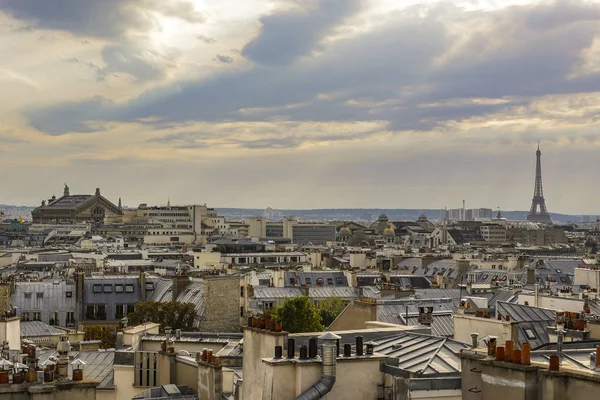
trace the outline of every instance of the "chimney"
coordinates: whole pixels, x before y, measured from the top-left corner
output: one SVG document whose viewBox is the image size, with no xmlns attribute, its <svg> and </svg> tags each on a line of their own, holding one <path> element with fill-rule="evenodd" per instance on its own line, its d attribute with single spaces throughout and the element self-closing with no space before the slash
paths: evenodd
<svg viewBox="0 0 600 400">
<path fill-rule="evenodd" d="M 473 348 L 477 348 L 478 346 L 478 335 L 480 335 L 476 332 L 472 332 L 474 333 L 471 333 L 472 342 L 472 346 Z"/>
<path fill-rule="evenodd" d="M 71 351 L 71 346 L 68 340 L 68 336 L 61 336 L 57 345 L 57 351 L 59 355 L 58 362 L 58 373 L 59 379 L 68 379 L 69 352 Z"/>
<path fill-rule="evenodd" d="M 147 298 L 146 283 L 146 278 L 145 273 L 143 268 L 141 268 L 139 272 L 139 282 L 141 289 L 141 296 L 144 302 Z"/>
<path fill-rule="evenodd" d="M 528 285 L 535 284 L 535 269 L 530 267 L 531 268 L 527 268 L 527 278 L 526 282 Z"/>
<path fill-rule="evenodd" d="M 172 277 L 172 301 L 176 301 L 177 298 L 190 283 L 192 278 L 186 275 L 176 275 Z"/>
<path fill-rule="evenodd" d="M 302 284 L 300 288 L 301 288 L 302 295 L 308 297 L 309 295 L 309 289 L 308 285 L 304 284 Z"/>
<path fill-rule="evenodd" d="M 287 347 L 287 358 L 289 359 L 293 359 L 295 356 L 295 339 L 293 338 L 288 338 Z"/>
<path fill-rule="evenodd" d="M 175 339 L 177 340 L 181 339 L 181 329 L 176 329 L 175 332 Z"/>
<path fill-rule="evenodd" d="M 296 400 L 309 400 L 320 399 L 330 392 L 336 380 L 336 370 L 337 356 L 336 352 L 337 342 L 341 337 L 329 332 L 328 332 L 317 338 L 321 340 L 322 368 L 322 375 L 319 381 L 298 396 Z M 362 336 L 361 338 L 361 347 L 362 345 Z"/>
<path fill-rule="evenodd" d="M 363 337 L 359 335 L 360 336 L 356 336 L 355 341 L 356 339 L 356 356 L 363 356 Z"/>
<path fill-rule="evenodd" d="M 344 357 L 351 357 L 351 344 L 347 343 L 345 344 L 344 345 Z"/>
<path fill-rule="evenodd" d="M 317 338 L 315 337 L 313 337 L 309 339 L 309 353 L 308 357 L 312 359 L 317 357 Z"/>
</svg>

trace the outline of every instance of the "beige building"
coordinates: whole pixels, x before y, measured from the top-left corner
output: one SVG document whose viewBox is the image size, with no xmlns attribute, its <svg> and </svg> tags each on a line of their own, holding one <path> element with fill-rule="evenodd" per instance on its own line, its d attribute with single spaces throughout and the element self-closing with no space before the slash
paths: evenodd
<svg viewBox="0 0 600 400">
<path fill-rule="evenodd" d="M 507 242 L 507 232 L 506 228 L 502 225 L 496 224 L 483 224 L 479 229 L 481 234 L 486 242 L 493 244 L 501 244 Z"/>
<path fill-rule="evenodd" d="M 600 378 L 597 372 L 596 348 L 583 348 L 571 350 L 565 350 L 557 354 L 556 349 L 547 350 L 531 351 L 529 359 L 522 356 L 522 349 L 517 349 L 520 353 L 513 353 L 511 357 L 519 357 L 519 362 L 496 360 L 496 354 L 499 346 L 505 351 L 505 343 L 499 341 L 493 356 L 488 355 L 486 349 L 464 350 L 460 353 L 462 368 L 462 400 L 501 400 L 512 399 L 535 400 L 541 399 L 570 400 L 594 400 L 598 398 L 598 389 L 600 382 Z M 552 356 L 557 357 L 556 368 L 550 367 L 548 359 Z"/>
</svg>

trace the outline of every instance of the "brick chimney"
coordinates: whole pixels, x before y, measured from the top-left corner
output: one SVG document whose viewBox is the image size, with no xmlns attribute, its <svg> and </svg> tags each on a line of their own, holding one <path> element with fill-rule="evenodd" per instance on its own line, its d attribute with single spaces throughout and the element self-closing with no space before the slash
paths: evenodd
<svg viewBox="0 0 600 400">
<path fill-rule="evenodd" d="M 172 301 L 176 301 L 176 300 L 180 293 L 182 293 L 185 288 L 189 285 L 191 281 L 191 277 L 186 275 L 174 275 L 172 278 Z"/>
</svg>

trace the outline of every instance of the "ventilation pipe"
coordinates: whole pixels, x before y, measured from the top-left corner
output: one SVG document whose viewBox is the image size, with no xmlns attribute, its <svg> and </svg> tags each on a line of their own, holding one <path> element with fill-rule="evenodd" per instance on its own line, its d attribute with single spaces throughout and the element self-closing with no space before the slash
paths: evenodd
<svg viewBox="0 0 600 400">
<path fill-rule="evenodd" d="M 472 346 L 473 348 L 477 348 L 478 346 L 478 338 L 479 334 L 476 332 L 472 332 L 474 333 L 471 333 L 472 342 Z"/>
<path fill-rule="evenodd" d="M 322 363 L 322 375 L 319 381 L 297 397 L 296 400 L 316 400 L 320 399 L 330 392 L 335 382 L 336 378 L 337 345 L 336 343 L 340 338 L 340 336 L 327 332 L 318 338 L 322 343 L 321 347 Z"/>
</svg>

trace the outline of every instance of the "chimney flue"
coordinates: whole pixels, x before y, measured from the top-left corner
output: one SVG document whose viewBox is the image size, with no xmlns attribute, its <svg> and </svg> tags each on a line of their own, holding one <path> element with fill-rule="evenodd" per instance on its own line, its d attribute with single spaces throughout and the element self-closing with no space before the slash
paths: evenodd
<svg viewBox="0 0 600 400">
<path fill-rule="evenodd" d="M 317 357 L 317 339 L 314 337 L 313 337 L 309 339 L 309 358 L 311 358 L 312 359 Z"/>
<path fill-rule="evenodd" d="M 301 360 L 305 360 L 308 359 L 308 349 L 306 345 L 302 345 L 301 344 L 299 353 L 299 357 Z"/>
<path fill-rule="evenodd" d="M 345 344 L 344 345 L 344 357 L 351 357 L 351 344 L 347 343 Z"/>
<path fill-rule="evenodd" d="M 361 336 L 356 336 L 356 355 L 359 356 L 363 356 L 363 337 Z"/>
<path fill-rule="evenodd" d="M 473 348 L 477 348 L 478 346 L 478 338 L 479 334 L 476 332 L 472 332 L 474 333 L 471 333 L 472 342 L 472 346 Z"/>
<path fill-rule="evenodd" d="M 287 345 L 287 358 L 289 359 L 293 359 L 295 356 L 295 339 L 293 338 L 288 338 Z"/>
<path fill-rule="evenodd" d="M 283 351 L 282 346 L 275 346 L 275 353 L 274 358 L 277 359 L 281 359 Z"/>
</svg>

